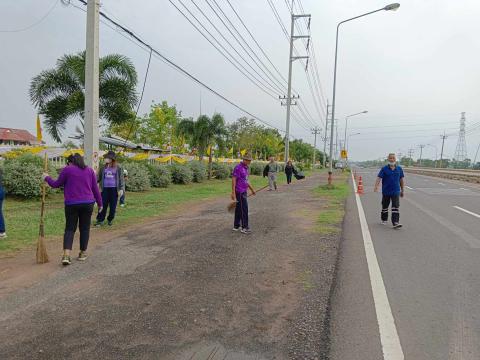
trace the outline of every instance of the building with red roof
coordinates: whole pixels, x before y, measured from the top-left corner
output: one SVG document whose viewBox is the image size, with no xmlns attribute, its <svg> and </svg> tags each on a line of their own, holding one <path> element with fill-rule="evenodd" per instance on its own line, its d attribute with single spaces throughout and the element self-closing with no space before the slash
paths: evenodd
<svg viewBox="0 0 480 360">
<path fill-rule="evenodd" d="M 36 137 L 26 130 L 21 129 L 5 128 L 0 128 L 0 145 L 10 145 L 25 146 L 40 145 L 43 143 L 40 141 L 38 141 Z"/>
</svg>

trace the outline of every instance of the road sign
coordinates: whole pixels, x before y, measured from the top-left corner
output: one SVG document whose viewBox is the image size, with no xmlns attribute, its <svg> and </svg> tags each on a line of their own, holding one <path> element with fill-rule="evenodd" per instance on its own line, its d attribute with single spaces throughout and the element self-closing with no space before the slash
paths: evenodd
<svg viewBox="0 0 480 360">
<path fill-rule="evenodd" d="M 341 149 L 341 157 L 342 159 L 346 159 L 347 157 L 347 152 L 344 148 L 342 151 Z"/>
</svg>

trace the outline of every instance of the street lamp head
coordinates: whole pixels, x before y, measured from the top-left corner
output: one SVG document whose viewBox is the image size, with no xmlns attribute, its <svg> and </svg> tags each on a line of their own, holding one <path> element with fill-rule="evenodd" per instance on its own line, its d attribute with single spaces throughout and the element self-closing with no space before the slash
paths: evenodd
<svg viewBox="0 0 480 360">
<path fill-rule="evenodd" d="M 399 10 L 397 9 L 401 6 L 400 5 L 399 3 L 394 3 L 390 4 L 386 6 L 385 6 L 384 10 L 389 11 L 394 11 Z"/>
</svg>

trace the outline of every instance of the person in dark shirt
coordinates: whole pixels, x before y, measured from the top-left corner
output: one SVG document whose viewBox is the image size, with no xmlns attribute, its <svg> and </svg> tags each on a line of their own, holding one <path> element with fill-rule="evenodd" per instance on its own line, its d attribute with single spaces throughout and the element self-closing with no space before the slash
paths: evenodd
<svg viewBox="0 0 480 360">
<path fill-rule="evenodd" d="M 392 204 L 391 211 L 392 212 L 391 219 L 394 228 L 399 228 L 403 226 L 399 223 L 400 213 L 399 215 L 400 197 L 404 197 L 404 173 L 402 168 L 396 162 L 396 156 L 394 153 L 390 153 L 388 157 L 388 164 L 382 168 L 378 174 L 374 189 L 377 192 L 381 181 L 382 185 L 382 203 L 381 218 L 382 224 L 386 225 L 388 222 L 388 211 L 390 204 Z"/>
<path fill-rule="evenodd" d="M 296 171 L 292 163 L 293 162 L 289 160 L 286 165 L 285 168 L 285 172 L 287 179 L 287 184 L 290 184 L 292 179 L 292 176 Z"/>
</svg>

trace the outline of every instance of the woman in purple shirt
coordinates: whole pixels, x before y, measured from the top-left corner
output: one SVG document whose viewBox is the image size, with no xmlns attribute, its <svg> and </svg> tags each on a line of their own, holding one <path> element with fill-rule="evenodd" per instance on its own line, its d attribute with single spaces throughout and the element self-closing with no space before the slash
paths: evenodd
<svg viewBox="0 0 480 360">
<path fill-rule="evenodd" d="M 85 165 L 83 157 L 77 153 L 68 157 L 67 161 L 67 165 L 61 172 L 57 180 L 53 180 L 48 174 L 44 173 L 44 180 L 53 188 L 64 187 L 65 213 L 66 222 L 64 236 L 64 253 L 62 257 L 62 264 L 67 265 L 71 264 L 71 260 L 70 253 L 72 249 L 74 236 L 78 224 L 80 232 L 80 251 L 78 260 L 83 261 L 87 258 L 86 252 L 88 245 L 90 231 L 91 219 L 95 202 L 96 202 L 100 212 L 102 208 L 102 200 L 98 186 L 95 172 L 90 168 Z"/>
</svg>

